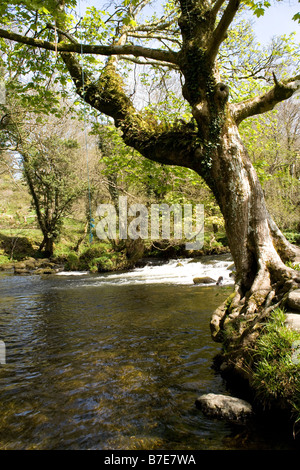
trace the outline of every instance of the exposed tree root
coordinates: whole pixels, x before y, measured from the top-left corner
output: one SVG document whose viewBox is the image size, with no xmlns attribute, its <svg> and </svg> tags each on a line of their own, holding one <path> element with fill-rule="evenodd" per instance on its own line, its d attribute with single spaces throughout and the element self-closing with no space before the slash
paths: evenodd
<svg viewBox="0 0 300 470">
<path fill-rule="evenodd" d="M 234 293 L 229 296 L 221 306 L 217 308 L 212 317 L 210 325 L 213 339 L 218 342 L 223 342 L 226 328 L 236 317 L 243 316 L 245 323 L 248 318 L 251 322 L 255 319 L 254 323 L 257 324 L 268 316 L 271 311 L 278 307 L 283 307 L 288 292 L 300 286 L 300 273 L 286 266 L 282 263 L 276 266 L 271 263 L 268 268 L 266 263 L 261 263 L 260 267 L 251 287 L 244 295 L 243 290 L 239 282 L 236 283 Z"/>
</svg>

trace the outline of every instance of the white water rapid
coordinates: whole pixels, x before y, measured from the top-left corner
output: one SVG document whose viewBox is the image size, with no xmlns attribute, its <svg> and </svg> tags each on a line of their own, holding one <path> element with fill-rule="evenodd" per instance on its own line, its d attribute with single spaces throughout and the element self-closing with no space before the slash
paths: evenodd
<svg viewBox="0 0 300 470">
<path fill-rule="evenodd" d="M 124 285 L 137 284 L 163 284 L 196 285 L 192 280 L 196 277 L 210 277 L 215 281 L 204 285 L 215 285 L 219 277 L 223 276 L 222 285 L 232 285 L 234 281 L 230 275 L 232 272 L 231 267 L 233 263 L 230 255 L 222 255 L 220 256 L 208 256 L 197 259 L 175 259 L 164 262 L 149 261 L 144 267 L 138 267 L 126 272 L 99 274 L 93 275 L 93 285 L 95 285 L 95 281 L 102 285 L 105 284 L 120 284 Z M 88 272 L 62 272 L 57 275 L 72 276 L 87 276 Z"/>
</svg>

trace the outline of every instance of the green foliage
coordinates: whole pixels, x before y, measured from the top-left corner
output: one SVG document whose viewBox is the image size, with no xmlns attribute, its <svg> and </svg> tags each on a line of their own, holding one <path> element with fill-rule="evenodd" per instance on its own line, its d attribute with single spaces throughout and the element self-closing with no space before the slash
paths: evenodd
<svg viewBox="0 0 300 470">
<path fill-rule="evenodd" d="M 263 187 L 268 208 L 276 222 L 284 231 L 297 232 L 299 220 L 299 205 L 300 185 L 299 181 L 300 171 L 300 163 L 298 154 L 299 142 L 299 103 L 297 99 L 286 103 L 279 104 L 275 110 L 260 116 L 255 116 L 243 122 L 240 127 L 240 131 L 248 150 L 249 155 L 257 173 L 259 179 Z M 297 235 L 291 242 L 296 242 Z"/>
<path fill-rule="evenodd" d="M 265 12 L 265 9 L 270 7 L 271 5 L 272 4 L 268 1 L 263 0 L 263 1 L 246 0 L 244 3 L 249 6 L 253 11 L 254 15 L 258 17 L 263 16 Z"/>
<path fill-rule="evenodd" d="M 108 243 L 100 242 L 95 242 L 93 245 L 85 246 L 80 253 L 69 252 L 66 256 L 65 270 L 70 271 L 78 270 L 83 271 L 87 270 L 92 273 L 103 272 L 108 272 L 122 268 L 125 264 L 125 255 L 121 252 L 114 252 L 111 245 Z"/>
<path fill-rule="evenodd" d="M 71 271 L 78 270 L 79 262 L 79 258 L 77 254 L 73 252 L 68 254 L 66 259 L 65 268 L 67 271 Z"/>
<path fill-rule="evenodd" d="M 284 232 L 284 234 L 288 241 L 293 244 L 298 245 L 300 246 L 300 233 L 298 232 Z"/>
<path fill-rule="evenodd" d="M 257 1 L 253 0 L 244 0 L 244 4 L 249 6 L 253 12 L 255 16 L 259 17 L 264 15 L 266 10 L 267 9 L 272 6 L 272 2 L 265 0 L 261 0 Z M 300 13 L 296 13 L 292 18 L 293 20 L 298 21 L 300 20 Z M 284 0 L 277 0 L 277 2 L 281 2 Z"/>
</svg>

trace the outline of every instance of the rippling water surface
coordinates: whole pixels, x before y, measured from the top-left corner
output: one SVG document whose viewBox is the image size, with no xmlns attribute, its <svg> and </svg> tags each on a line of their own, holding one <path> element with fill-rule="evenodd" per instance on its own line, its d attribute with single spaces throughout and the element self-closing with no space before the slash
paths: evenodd
<svg viewBox="0 0 300 470">
<path fill-rule="evenodd" d="M 64 273 L 49 277 L 0 275 L 0 338 L 6 345 L 6 364 L 0 366 L 0 449 L 193 449 L 200 449 L 274 448 L 283 444 L 274 440 L 274 436 L 261 436 L 257 430 L 252 432 L 218 421 L 205 418 L 194 404 L 198 395 L 208 392 L 227 393 L 222 379 L 211 369 L 212 359 L 220 348 L 210 338 L 209 323 L 212 312 L 231 292 L 232 284 L 228 268 L 231 263 L 230 258 L 222 256 L 216 260 L 208 258 L 194 264 L 188 260 L 172 261 L 163 265 L 149 266 L 120 274 L 91 275 L 84 273 Z M 207 275 L 217 279 L 220 274 L 224 277 L 224 285 L 220 287 L 215 285 L 204 286 L 194 285 L 192 280 L 195 275 Z"/>
</svg>

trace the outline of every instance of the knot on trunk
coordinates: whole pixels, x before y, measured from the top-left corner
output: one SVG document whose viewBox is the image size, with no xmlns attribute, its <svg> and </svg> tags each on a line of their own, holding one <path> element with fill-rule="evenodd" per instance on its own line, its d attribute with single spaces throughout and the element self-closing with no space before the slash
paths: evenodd
<svg viewBox="0 0 300 470">
<path fill-rule="evenodd" d="M 221 82 L 217 84 L 215 88 L 215 96 L 216 104 L 223 106 L 225 105 L 228 100 L 229 94 L 229 86 Z"/>
</svg>

